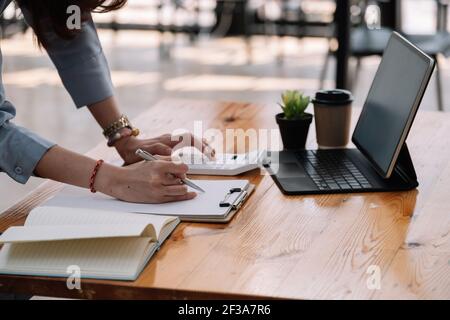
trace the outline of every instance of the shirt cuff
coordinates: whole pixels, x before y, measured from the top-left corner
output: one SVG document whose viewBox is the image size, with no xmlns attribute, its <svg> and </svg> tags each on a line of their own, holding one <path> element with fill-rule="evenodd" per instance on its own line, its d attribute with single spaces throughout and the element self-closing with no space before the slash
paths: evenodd
<svg viewBox="0 0 450 320">
<path fill-rule="evenodd" d="M 77 108 L 79 108 L 99 102 L 113 96 L 114 92 L 108 64 L 102 51 L 96 55 L 83 61 L 79 64 L 59 70 L 59 74 L 65 87 L 71 96 Z"/>
<path fill-rule="evenodd" d="M 25 184 L 33 174 L 35 168 L 40 160 L 49 149 L 55 145 L 55 144 L 40 137 L 24 128 L 17 126 L 12 123 L 6 121 L 0 128 L 0 150 L 3 150 L 0 154 L 0 170 L 3 171 L 16 181 L 20 183 Z"/>
</svg>

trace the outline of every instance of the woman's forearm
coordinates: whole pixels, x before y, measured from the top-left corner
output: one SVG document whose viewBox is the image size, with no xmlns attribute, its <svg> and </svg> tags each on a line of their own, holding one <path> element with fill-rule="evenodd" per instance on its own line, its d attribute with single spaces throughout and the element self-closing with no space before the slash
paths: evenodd
<svg viewBox="0 0 450 320">
<path fill-rule="evenodd" d="M 96 161 L 95 160 L 68 150 L 58 146 L 55 146 L 46 153 L 39 162 L 35 169 L 35 174 L 40 177 L 49 179 L 85 188 L 90 188 L 90 178 L 93 170 L 96 165 Z M 109 195 L 111 192 L 111 188 L 115 182 L 111 180 L 119 175 L 117 171 L 121 169 L 118 168 L 105 163 L 99 170 L 96 178 L 94 187 L 98 190 Z"/>
<path fill-rule="evenodd" d="M 35 172 L 38 176 L 65 183 L 85 188 L 89 188 L 91 174 L 96 164 L 95 160 L 85 156 L 70 151 L 56 145 L 45 154 L 36 167 Z M 118 119 L 121 115 L 114 96 L 88 106 L 91 113 L 102 128 L 105 128 Z M 95 182 L 95 189 L 107 194 L 111 194 L 114 184 L 120 183 L 116 177 L 120 176 L 120 168 L 104 163 L 98 173 Z"/>
<path fill-rule="evenodd" d="M 181 180 L 189 169 L 186 165 L 165 161 L 140 162 L 128 167 L 116 167 L 106 163 L 101 166 L 95 178 L 93 187 L 98 191 L 124 201 L 143 203 L 159 203 L 192 199 L 196 194 L 188 191 L 187 187 L 181 184 Z M 72 152 L 56 145 L 47 151 L 35 168 L 35 172 L 38 176 L 89 189 L 91 175 L 96 165 L 96 161 L 88 157 Z"/>
<path fill-rule="evenodd" d="M 121 114 L 116 101 L 114 97 L 111 97 L 107 99 L 88 106 L 91 113 L 98 123 L 103 129 L 120 118 Z"/>
</svg>

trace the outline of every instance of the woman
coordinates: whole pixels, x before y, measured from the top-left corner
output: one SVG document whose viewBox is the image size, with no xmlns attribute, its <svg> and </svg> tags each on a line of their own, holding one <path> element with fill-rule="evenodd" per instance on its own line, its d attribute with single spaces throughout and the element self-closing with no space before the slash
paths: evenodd
<svg viewBox="0 0 450 320">
<path fill-rule="evenodd" d="M 93 11 L 105 12 L 121 8 L 127 0 L 71 0 L 19 0 L 18 3 L 28 23 L 33 27 L 38 43 L 45 48 L 58 71 L 64 85 L 78 108 L 86 106 L 102 128 L 110 146 L 115 148 L 128 166 L 118 167 L 72 152 L 42 138 L 24 128 L 15 125 L 12 121 L 15 115 L 15 108 L 5 97 L 4 89 L 0 79 L 0 171 L 5 172 L 17 182 L 26 183 L 30 176 L 34 175 L 101 192 L 125 201 L 149 203 L 157 203 L 192 199 L 196 194 L 188 191 L 186 186 L 180 183 L 188 169 L 186 165 L 169 161 L 141 162 L 134 152 L 139 148 L 163 156 L 169 156 L 178 141 L 172 141 L 171 135 L 165 135 L 151 139 L 142 140 L 138 138 L 138 130 L 132 127 L 127 118 L 121 115 L 115 99 L 108 66 L 101 47 L 91 15 Z M 71 31 L 67 26 L 68 16 L 68 6 L 76 5 L 81 9 L 82 27 Z M 12 0 L 0 0 L 0 13 L 6 8 Z M 202 150 L 208 148 L 207 142 L 202 142 Z"/>
</svg>

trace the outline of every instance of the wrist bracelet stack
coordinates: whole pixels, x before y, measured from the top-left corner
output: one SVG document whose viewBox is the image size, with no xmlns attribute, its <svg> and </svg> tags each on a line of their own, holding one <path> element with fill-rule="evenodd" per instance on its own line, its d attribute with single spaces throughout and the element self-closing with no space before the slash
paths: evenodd
<svg viewBox="0 0 450 320">
<path fill-rule="evenodd" d="M 139 133 L 139 129 L 133 127 L 128 119 L 124 114 L 119 119 L 111 124 L 103 131 L 103 135 L 108 139 L 108 146 L 111 147 L 118 141 L 123 138 L 133 136 L 138 136 L 140 132 Z"/>
</svg>

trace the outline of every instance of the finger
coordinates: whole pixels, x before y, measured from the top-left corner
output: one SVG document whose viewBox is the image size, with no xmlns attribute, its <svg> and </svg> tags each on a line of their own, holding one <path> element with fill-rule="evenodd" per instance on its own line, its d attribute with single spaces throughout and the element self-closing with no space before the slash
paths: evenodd
<svg viewBox="0 0 450 320">
<path fill-rule="evenodd" d="M 186 185 L 176 185 L 172 186 L 165 186 L 163 192 L 165 196 L 182 196 L 187 194 L 188 193 L 188 189 Z"/>
<path fill-rule="evenodd" d="M 162 143 L 156 143 L 148 145 L 147 145 L 141 148 L 144 150 L 152 154 L 158 155 L 169 156 L 172 154 L 172 148 Z"/>
<path fill-rule="evenodd" d="M 191 133 L 190 132 L 186 132 L 181 134 L 176 135 L 172 135 L 171 140 L 172 144 L 170 145 L 175 149 L 179 149 L 187 147 L 195 147 L 200 150 L 201 150 L 203 143 L 202 141 Z"/>
<path fill-rule="evenodd" d="M 190 134 L 188 133 L 182 133 L 184 134 L 170 135 L 165 135 L 161 136 L 159 141 L 163 143 L 172 148 L 176 147 L 174 146 L 179 146 L 179 148 L 186 147 L 190 146 Z M 189 137 L 186 141 L 185 137 Z M 179 145 L 182 144 L 182 146 Z"/>
<path fill-rule="evenodd" d="M 207 149 L 209 152 L 212 158 L 214 158 L 216 154 L 216 150 L 212 147 L 206 139 L 203 139 L 204 145 L 204 149 Z"/>
<path fill-rule="evenodd" d="M 214 160 L 215 158 L 216 151 L 215 150 L 209 143 L 207 139 L 203 138 L 201 142 L 202 143 L 201 145 L 202 147 L 200 151 L 210 159 L 208 160 Z M 199 138 L 194 138 L 197 139 Z"/>
<path fill-rule="evenodd" d="M 194 192 L 190 192 L 184 195 L 176 196 L 168 196 L 164 197 L 164 201 L 166 202 L 170 202 L 181 201 L 190 200 L 196 197 L 198 195 Z"/>
<path fill-rule="evenodd" d="M 162 178 L 162 184 L 165 186 L 180 185 L 182 184 L 182 180 L 180 180 L 186 178 L 184 177 L 180 177 L 169 174 L 167 174 L 163 177 Z"/>
<path fill-rule="evenodd" d="M 172 148 L 173 147 L 181 141 L 181 139 L 178 139 L 177 136 L 173 136 L 170 134 L 165 134 L 156 138 L 158 141 Z"/>
<path fill-rule="evenodd" d="M 163 171 L 159 173 L 159 179 L 161 182 L 161 184 L 165 186 L 178 185 L 183 184 L 182 179 L 187 179 L 186 174 L 180 174 L 168 173 L 164 173 L 164 171 Z"/>
<path fill-rule="evenodd" d="M 208 145 L 203 148 L 203 152 L 209 159 L 210 160 L 214 160 L 215 158 L 216 151 Z"/>
<path fill-rule="evenodd" d="M 187 165 L 183 163 L 175 163 L 171 161 L 158 161 L 158 164 L 160 168 L 160 173 L 168 174 L 173 174 L 180 177 L 184 175 L 188 172 L 188 168 L 189 169 Z"/>
<path fill-rule="evenodd" d="M 214 159 L 216 151 L 211 147 L 206 139 L 201 139 L 190 133 L 187 133 L 182 135 L 172 137 L 172 141 L 175 141 L 175 144 L 172 145 L 174 151 L 187 147 L 194 147 L 206 155 L 210 160 Z"/>
<path fill-rule="evenodd" d="M 176 164 L 180 164 L 185 162 L 182 161 L 182 159 L 179 154 L 173 153 L 175 154 L 173 154 L 169 157 L 170 159 L 166 161 L 170 161 Z M 181 155 L 182 157 L 182 152 Z"/>
<path fill-rule="evenodd" d="M 157 160 L 166 161 L 173 161 L 173 157 L 171 156 L 165 156 L 159 155 L 155 155 L 155 158 L 159 159 Z"/>
</svg>

